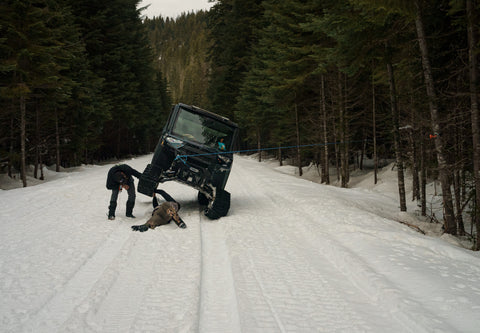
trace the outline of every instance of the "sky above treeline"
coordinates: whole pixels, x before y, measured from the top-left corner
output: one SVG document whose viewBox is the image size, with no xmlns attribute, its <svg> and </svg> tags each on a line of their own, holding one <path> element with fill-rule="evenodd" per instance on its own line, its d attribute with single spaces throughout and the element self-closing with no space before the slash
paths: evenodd
<svg viewBox="0 0 480 333">
<path fill-rule="evenodd" d="M 141 13 L 148 18 L 158 17 L 158 16 L 175 18 L 183 13 L 194 12 L 201 10 L 207 10 L 211 8 L 214 4 L 214 2 L 209 2 L 209 0 L 143 0 L 138 4 L 139 8 L 144 7 L 149 5 L 150 6 Z"/>
</svg>

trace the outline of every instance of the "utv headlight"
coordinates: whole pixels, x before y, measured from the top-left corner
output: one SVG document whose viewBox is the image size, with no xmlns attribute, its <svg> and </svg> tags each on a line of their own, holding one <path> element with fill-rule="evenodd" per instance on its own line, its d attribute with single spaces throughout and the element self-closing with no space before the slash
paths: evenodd
<svg viewBox="0 0 480 333">
<path fill-rule="evenodd" d="M 165 139 L 169 145 L 176 149 L 181 148 L 183 145 L 184 147 L 184 142 L 181 140 L 170 137 L 168 137 Z"/>
</svg>

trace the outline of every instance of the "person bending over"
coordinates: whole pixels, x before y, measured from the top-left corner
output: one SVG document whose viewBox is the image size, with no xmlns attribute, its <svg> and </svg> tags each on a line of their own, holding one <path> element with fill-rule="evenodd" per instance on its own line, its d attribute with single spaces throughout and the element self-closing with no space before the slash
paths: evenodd
<svg viewBox="0 0 480 333">
<path fill-rule="evenodd" d="M 108 214 L 108 220 L 115 220 L 115 213 L 117 205 L 118 194 L 124 189 L 128 192 L 128 198 L 126 204 L 126 216 L 134 219 L 133 210 L 135 203 L 136 194 L 133 176 L 139 179 L 141 177 L 141 173 L 126 164 L 120 164 L 112 167 L 108 172 L 106 184 L 107 189 L 112 190 Z"/>
</svg>

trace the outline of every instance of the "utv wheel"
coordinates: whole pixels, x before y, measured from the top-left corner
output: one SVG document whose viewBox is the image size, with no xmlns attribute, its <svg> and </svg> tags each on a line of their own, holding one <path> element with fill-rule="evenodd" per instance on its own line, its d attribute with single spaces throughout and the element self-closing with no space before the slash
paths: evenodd
<svg viewBox="0 0 480 333">
<path fill-rule="evenodd" d="M 151 197 L 153 195 L 154 191 L 157 186 L 157 180 L 158 176 L 153 175 L 153 168 L 151 164 L 148 164 L 140 178 L 138 184 L 138 192 L 146 195 Z"/>
<path fill-rule="evenodd" d="M 221 217 L 226 216 L 230 207 L 230 193 L 224 190 L 217 189 L 215 198 L 210 208 L 207 208 L 204 213 L 208 218 L 213 219 L 217 219 Z"/>
<path fill-rule="evenodd" d="M 199 205 L 204 206 L 208 205 L 209 201 L 209 200 L 206 195 L 201 192 L 198 192 L 198 201 Z"/>
</svg>

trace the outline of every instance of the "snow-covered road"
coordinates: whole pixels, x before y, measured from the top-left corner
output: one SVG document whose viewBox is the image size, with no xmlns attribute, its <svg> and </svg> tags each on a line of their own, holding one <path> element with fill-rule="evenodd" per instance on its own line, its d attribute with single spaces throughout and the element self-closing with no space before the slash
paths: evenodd
<svg viewBox="0 0 480 333">
<path fill-rule="evenodd" d="M 214 222 L 203 216 L 193 189 L 176 183 L 166 183 L 161 186 L 183 205 L 179 213 L 189 227 L 180 230 L 174 223 L 144 233 L 132 232 L 130 225 L 143 223 L 152 212 L 151 199 L 138 193 L 134 220 L 125 217 L 126 192 L 120 195 L 116 221 L 107 221 L 106 214 L 110 193 L 105 188 L 106 175 L 110 166 L 86 166 L 40 185 L 0 192 L 0 221 L 2 229 L 0 248 L 0 332 L 328 332 L 478 332 L 480 325 L 480 255 L 449 244 L 440 239 L 428 237 L 392 220 L 399 216 L 396 198 L 363 189 L 343 189 L 318 184 L 287 175 L 248 158 L 236 156 L 227 189 L 233 195 L 229 215 Z M 152 156 L 125 161 L 141 172 Z"/>
</svg>

